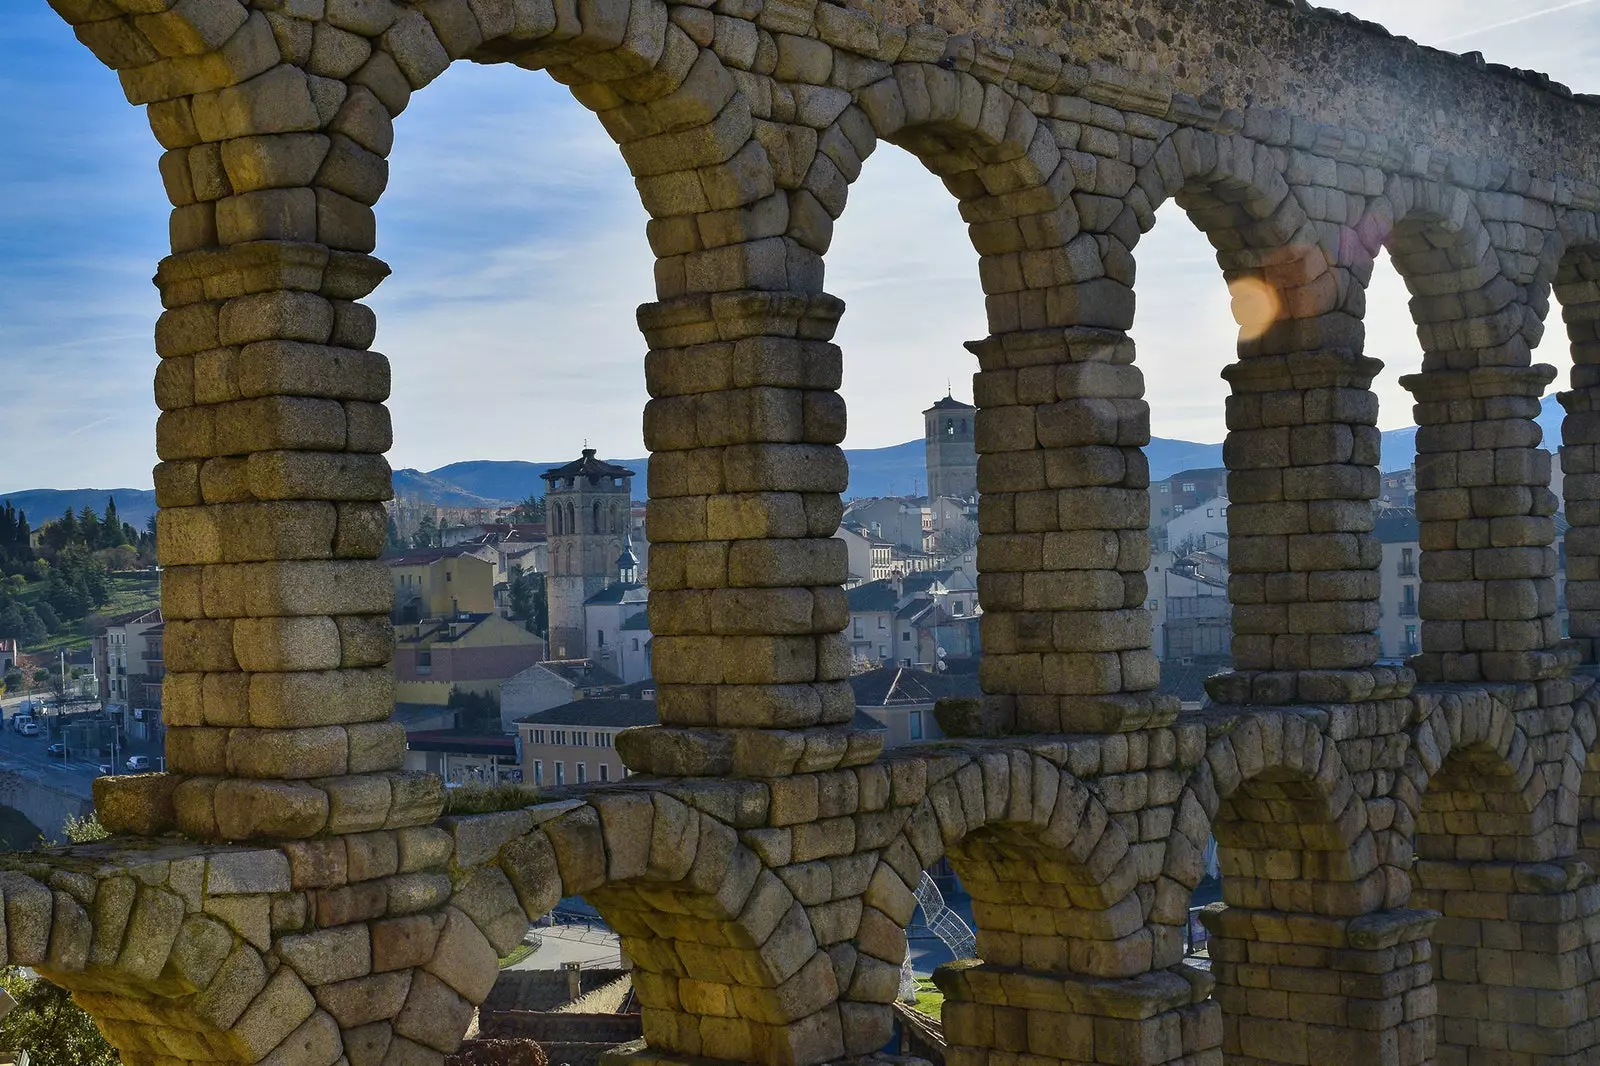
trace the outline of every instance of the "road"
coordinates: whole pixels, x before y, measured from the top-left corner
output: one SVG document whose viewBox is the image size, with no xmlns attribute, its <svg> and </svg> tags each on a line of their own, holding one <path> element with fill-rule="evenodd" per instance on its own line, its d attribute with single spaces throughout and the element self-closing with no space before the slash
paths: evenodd
<svg viewBox="0 0 1600 1066">
<path fill-rule="evenodd" d="M 65 760 L 48 755 L 45 748 L 55 739 L 50 736 L 53 714 L 42 715 L 40 735 L 33 737 L 24 737 L 15 732 L 9 725 L 19 706 L 28 696 L 0 699 L 0 711 L 6 724 L 0 731 L 0 770 L 8 770 L 36 776 L 52 786 L 86 797 L 91 795 L 91 781 L 99 774 L 99 763 L 112 760 L 91 755 L 82 758 L 72 757 Z M 161 754 L 160 744 L 134 741 L 118 752 L 122 760 L 135 753 L 151 756 L 154 765 Z M 99 705 L 89 704 L 86 708 L 93 709 Z"/>
</svg>

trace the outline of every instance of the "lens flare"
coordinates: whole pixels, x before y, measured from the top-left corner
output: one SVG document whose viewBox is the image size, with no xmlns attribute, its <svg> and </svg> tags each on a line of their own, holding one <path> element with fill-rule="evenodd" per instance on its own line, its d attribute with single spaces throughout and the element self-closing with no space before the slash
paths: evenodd
<svg viewBox="0 0 1600 1066">
<path fill-rule="evenodd" d="M 1259 340 L 1281 316 L 1282 301 L 1275 288 L 1259 278 L 1247 277 L 1230 282 L 1229 287 L 1232 298 L 1232 313 L 1240 328 L 1241 341 Z"/>
</svg>

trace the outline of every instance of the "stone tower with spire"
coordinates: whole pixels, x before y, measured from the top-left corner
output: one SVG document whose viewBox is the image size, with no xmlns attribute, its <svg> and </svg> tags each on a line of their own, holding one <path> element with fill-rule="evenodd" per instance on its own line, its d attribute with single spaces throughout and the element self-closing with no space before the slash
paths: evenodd
<svg viewBox="0 0 1600 1066">
<path fill-rule="evenodd" d="M 976 410 L 973 406 L 955 400 L 948 394 L 925 411 L 927 495 L 931 498 L 946 496 L 970 498 L 977 494 L 977 462 L 974 425 Z"/>
<path fill-rule="evenodd" d="M 631 559 L 631 480 L 636 472 L 597 458 L 595 449 L 585 447 L 579 459 L 540 475 L 546 482 L 546 520 L 549 549 L 547 596 L 549 624 L 548 657 L 552 659 L 585 658 L 589 653 L 584 607 L 589 598 L 620 579 L 624 559 Z"/>
</svg>

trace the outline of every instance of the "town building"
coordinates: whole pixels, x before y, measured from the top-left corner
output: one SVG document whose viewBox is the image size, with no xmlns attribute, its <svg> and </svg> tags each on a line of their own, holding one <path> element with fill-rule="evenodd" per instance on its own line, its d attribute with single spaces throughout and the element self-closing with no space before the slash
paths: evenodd
<svg viewBox="0 0 1600 1066">
<path fill-rule="evenodd" d="M 1226 560 L 1207 552 L 1197 552 L 1178 557 L 1163 552 L 1159 557 L 1166 564 L 1159 574 L 1147 571 L 1147 601 L 1159 601 L 1160 625 L 1154 634 L 1153 646 L 1159 658 L 1182 663 L 1187 660 L 1226 659 L 1231 653 L 1232 632 Z"/>
<path fill-rule="evenodd" d="M 500 693 L 502 726 L 507 733 L 514 732 L 518 719 L 578 700 L 600 696 L 609 691 L 621 688 L 624 684 L 619 677 L 591 659 L 547 661 L 534 665 L 502 683 Z"/>
<path fill-rule="evenodd" d="M 1179 556 L 1183 556 L 1196 549 L 1209 549 L 1226 540 L 1228 532 L 1227 519 L 1229 501 L 1225 494 L 1211 497 L 1176 515 L 1167 523 L 1165 533 L 1165 549 Z"/>
<path fill-rule="evenodd" d="M 967 499 L 977 496 L 977 458 L 975 446 L 975 408 L 948 395 L 924 411 L 927 485 L 927 495 L 934 498 L 945 496 Z"/>
<path fill-rule="evenodd" d="M 384 556 L 394 585 L 395 601 L 392 616 L 396 623 L 412 623 L 464 614 L 488 614 L 496 611 L 495 588 L 498 576 L 498 557 L 493 548 L 482 544 L 465 543 L 443 548 L 412 549 L 388 553 Z"/>
<path fill-rule="evenodd" d="M 627 773 L 614 747 L 616 733 L 626 728 L 658 724 L 654 682 L 643 682 L 630 686 L 620 686 L 517 718 L 513 725 L 520 738 L 523 782 L 537 786 L 559 786 L 622 780 Z"/>
<path fill-rule="evenodd" d="M 517 755 L 517 737 L 501 734 L 490 735 L 470 730 L 438 730 L 407 731 L 405 766 L 406 771 L 431 773 L 443 778 L 447 788 L 468 785 L 486 785 L 521 782 L 523 769 Z"/>
<path fill-rule="evenodd" d="M 649 639 L 647 612 L 649 589 L 637 580 L 637 563 L 632 553 L 631 538 L 627 538 L 618 564 L 619 580 L 591 596 L 584 605 L 586 635 L 593 637 L 590 658 L 616 675 L 626 684 L 649 677 L 646 656 L 634 654 L 641 651 L 641 640 L 647 644 Z"/>
<path fill-rule="evenodd" d="M 157 740 L 161 738 L 162 681 L 165 675 L 164 652 L 164 623 L 160 608 L 121 615 L 108 619 L 92 638 L 95 662 L 104 666 L 96 671 L 99 677 L 99 698 L 109 714 L 121 717 L 129 736 L 138 740 Z"/>
<path fill-rule="evenodd" d="M 938 700 L 946 698 L 981 698 L 982 692 L 976 674 L 939 673 L 905 667 L 889 666 L 855 675 L 850 679 L 859 718 L 864 716 L 886 730 L 885 747 L 889 748 L 912 743 L 941 739 L 944 735 L 935 718 L 934 707 Z"/>
<path fill-rule="evenodd" d="M 1153 542 L 1158 549 L 1168 547 L 1167 526 L 1174 518 L 1191 511 L 1204 501 L 1227 493 L 1227 472 L 1225 468 L 1198 468 L 1183 471 L 1161 480 L 1152 482 L 1149 488 L 1151 500 L 1149 526 L 1152 531 Z"/>
<path fill-rule="evenodd" d="M 549 567 L 546 580 L 551 655 L 559 659 L 581 658 L 591 653 L 585 608 L 590 598 L 621 579 L 620 566 L 632 527 L 631 487 L 634 471 L 596 458 L 596 449 L 585 448 L 579 459 L 540 475 L 547 485 L 546 502 Z"/>
<path fill-rule="evenodd" d="M 981 614 L 974 575 L 963 567 L 950 570 L 926 571 L 904 576 L 897 575 L 859 585 L 847 591 L 850 616 L 845 636 L 858 667 L 873 665 L 932 668 L 943 662 L 950 667 L 975 659 L 980 651 L 979 620 Z"/>
<path fill-rule="evenodd" d="M 1382 545 L 1382 561 L 1380 567 L 1380 618 L 1378 630 L 1381 657 L 1391 660 L 1402 660 L 1421 651 L 1420 586 L 1420 525 L 1416 511 L 1410 507 L 1394 506 L 1381 511 L 1375 520 L 1374 535 Z"/>
<path fill-rule="evenodd" d="M 446 705 L 455 692 L 497 697 L 503 682 L 544 659 L 544 641 L 526 628 L 495 613 L 463 614 L 396 625 L 394 663 L 396 703 Z"/>
</svg>

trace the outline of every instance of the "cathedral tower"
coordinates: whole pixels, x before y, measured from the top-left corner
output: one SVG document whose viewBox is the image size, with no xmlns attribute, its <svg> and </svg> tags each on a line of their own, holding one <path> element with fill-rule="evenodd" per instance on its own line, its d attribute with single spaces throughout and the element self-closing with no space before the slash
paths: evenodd
<svg viewBox="0 0 1600 1066">
<path fill-rule="evenodd" d="M 925 411 L 927 492 L 930 498 L 945 496 L 972 498 L 977 494 L 977 468 L 974 419 L 976 408 L 947 396 Z"/>
<path fill-rule="evenodd" d="M 584 607 L 589 598 L 620 579 L 619 564 L 623 556 L 631 524 L 631 481 L 635 471 L 596 458 L 596 450 L 585 448 L 580 459 L 540 475 L 548 483 L 545 497 L 549 558 L 547 589 L 549 628 L 548 654 L 551 659 L 585 658 L 588 654 Z"/>
</svg>

